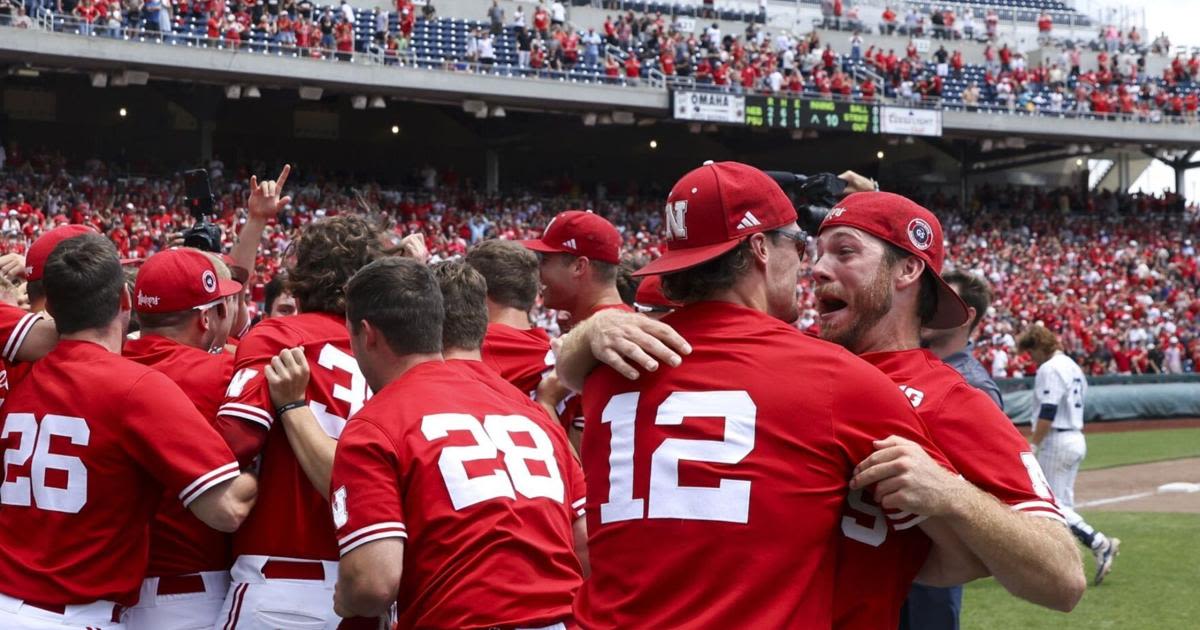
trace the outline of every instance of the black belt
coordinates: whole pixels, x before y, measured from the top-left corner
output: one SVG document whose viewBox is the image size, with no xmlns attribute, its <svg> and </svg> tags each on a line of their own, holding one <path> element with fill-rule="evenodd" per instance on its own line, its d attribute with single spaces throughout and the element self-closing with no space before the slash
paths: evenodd
<svg viewBox="0 0 1200 630">
<path fill-rule="evenodd" d="M 1077 429 L 1067 428 L 1054 428 L 1053 430 L 1056 432 L 1068 432 L 1077 431 Z"/>
</svg>

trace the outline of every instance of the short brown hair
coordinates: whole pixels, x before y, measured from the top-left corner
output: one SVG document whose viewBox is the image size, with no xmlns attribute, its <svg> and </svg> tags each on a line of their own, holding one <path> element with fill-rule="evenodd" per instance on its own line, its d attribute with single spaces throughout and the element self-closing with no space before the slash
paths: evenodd
<svg viewBox="0 0 1200 630">
<path fill-rule="evenodd" d="M 487 331 L 488 317 L 486 303 L 487 285 L 483 276 L 471 266 L 462 260 L 452 260 L 439 263 L 431 268 L 441 290 L 445 315 L 442 336 L 444 349 L 478 350 L 481 346 Z"/>
<path fill-rule="evenodd" d="M 505 240 L 493 239 L 480 242 L 469 250 L 466 257 L 466 262 L 484 277 L 486 284 L 488 297 L 498 304 L 527 312 L 532 309 L 537 297 L 539 281 L 538 259 L 535 254 L 518 243 Z"/>
<path fill-rule="evenodd" d="M 1037 349 L 1049 354 L 1059 349 L 1059 343 L 1055 334 L 1042 325 L 1036 324 L 1026 330 L 1019 338 L 1017 344 L 1017 350 L 1024 352 Z"/>
<path fill-rule="evenodd" d="M 85 330 L 103 328 L 111 323 L 118 315 L 125 286 L 125 279 L 116 248 L 110 240 L 98 234 L 84 234 L 63 241 L 56 245 L 47 260 L 42 281 L 47 301 L 47 309 L 53 319 L 60 336 Z"/>
<path fill-rule="evenodd" d="M 296 260 L 288 272 L 287 286 L 302 312 L 320 312 L 341 315 L 346 312 L 346 283 L 355 273 L 382 255 L 382 246 L 377 232 L 369 222 L 355 215 L 340 215 L 311 224 L 303 230 L 292 245 Z"/>
<path fill-rule="evenodd" d="M 918 298 L 918 312 L 920 323 L 925 326 L 936 316 L 938 305 L 938 287 L 932 269 L 927 266 L 921 277 Z M 889 270 L 906 258 L 914 255 L 884 240 L 884 263 Z"/>
<path fill-rule="evenodd" d="M 993 300 L 993 294 L 987 282 L 981 277 L 975 274 L 961 271 L 949 271 L 942 275 L 943 280 L 952 286 L 967 305 L 975 309 L 976 313 L 974 318 L 971 322 L 968 332 L 973 332 L 985 316 Z"/>
<path fill-rule="evenodd" d="M 362 268 L 349 279 L 345 289 L 346 316 L 352 329 L 357 332 L 364 320 L 380 331 L 392 351 L 399 355 L 436 353 L 442 351 L 442 328 L 444 315 L 441 292 L 433 275 L 425 265 L 408 258 L 392 257 L 375 261 Z"/>
<path fill-rule="evenodd" d="M 683 303 L 692 303 L 707 299 L 716 293 L 731 288 L 744 273 L 751 268 L 752 262 L 748 238 L 728 252 L 718 257 L 691 268 L 662 276 L 662 289 L 665 296 L 672 301 Z"/>
</svg>

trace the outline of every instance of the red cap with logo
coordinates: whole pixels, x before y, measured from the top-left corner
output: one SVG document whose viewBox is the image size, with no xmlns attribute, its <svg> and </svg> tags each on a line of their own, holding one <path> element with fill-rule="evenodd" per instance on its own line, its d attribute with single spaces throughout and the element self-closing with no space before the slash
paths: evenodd
<svg viewBox="0 0 1200 630">
<path fill-rule="evenodd" d="M 770 231 L 796 221 L 797 215 L 788 197 L 774 180 L 757 168 L 737 162 L 708 163 L 684 175 L 671 190 L 665 210 L 666 220 L 667 252 L 632 275 L 638 276 L 664 274 L 681 271 L 713 259 L 733 249 L 745 238 L 755 233 Z"/>
<path fill-rule="evenodd" d="M 231 280 L 220 279 L 211 260 L 199 251 L 187 247 L 162 251 L 148 258 L 139 270 L 134 289 L 134 309 L 140 313 L 168 313 L 207 307 L 217 303 L 226 297 L 239 293 L 243 289 L 241 284 Z"/>
<path fill-rule="evenodd" d="M 621 235 L 611 223 L 599 215 L 585 211 L 571 210 L 559 214 L 550 221 L 540 239 L 517 241 L 530 250 L 545 253 L 565 253 L 577 256 L 581 256 L 615 265 L 620 263 Z"/>
<path fill-rule="evenodd" d="M 30 282 L 41 280 L 44 274 L 45 265 L 49 257 L 57 245 L 63 241 L 75 237 L 91 233 L 95 234 L 99 232 L 90 226 L 78 224 L 72 224 L 55 228 L 45 233 L 33 242 L 28 251 L 26 258 L 26 280 Z"/>
<path fill-rule="evenodd" d="M 651 275 L 644 278 L 638 286 L 635 296 L 635 305 L 639 307 L 652 307 L 672 309 L 682 307 L 683 304 L 670 300 L 663 292 L 662 287 L 661 276 L 655 275 Z"/>
<path fill-rule="evenodd" d="M 927 209 L 900 195 L 884 192 L 861 192 L 848 195 L 829 212 L 820 228 L 821 232 L 834 227 L 843 226 L 859 229 L 885 241 L 925 261 L 927 271 L 936 281 L 938 289 L 936 314 L 926 327 L 936 329 L 956 328 L 968 320 L 967 306 L 957 294 L 940 276 L 944 258 L 942 227 L 938 219 Z"/>
</svg>

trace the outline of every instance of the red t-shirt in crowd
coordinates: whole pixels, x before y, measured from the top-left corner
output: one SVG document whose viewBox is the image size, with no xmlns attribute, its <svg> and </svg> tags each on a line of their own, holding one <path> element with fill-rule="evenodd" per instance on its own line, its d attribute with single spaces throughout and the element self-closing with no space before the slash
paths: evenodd
<svg viewBox="0 0 1200 630">
<path fill-rule="evenodd" d="M 951 464 L 969 482 L 1017 510 L 1065 522 L 1033 453 L 1012 423 L 987 395 L 965 382 L 961 375 L 927 350 L 868 353 L 861 357 L 885 373 L 908 399 L 927 427 L 934 442 Z M 883 511 L 860 489 L 849 495 L 843 516 L 835 599 L 835 626 L 838 630 L 889 628 L 898 627 L 900 610 L 924 561 L 931 543 L 917 527 L 888 531 Z M 859 589 L 870 583 L 871 596 L 864 598 Z"/>
<path fill-rule="evenodd" d="M 592 572 L 575 603 L 578 622 L 588 628 L 662 627 L 685 628 L 743 627 L 751 610 L 757 628 L 829 628 L 832 622 L 839 525 L 853 468 L 875 450 L 872 442 L 894 434 L 915 441 L 942 460 L 908 401 L 882 373 L 840 347 L 802 334 L 766 314 L 729 303 L 703 302 L 681 308 L 663 319 L 692 344 L 693 351 L 678 368 L 665 367 L 631 382 L 605 366 L 592 372 L 584 388 L 585 427 L 581 454 L 588 483 L 587 518 Z M 890 526 L 910 523 L 913 515 L 891 514 Z M 856 589 L 864 598 L 874 596 L 868 588 Z M 698 571 L 718 579 L 697 580 Z"/>
<path fill-rule="evenodd" d="M 544 329 L 536 327 L 524 330 L 497 323 L 490 323 L 481 350 L 483 362 L 494 371 L 521 391 L 530 394 L 535 393 L 543 375 L 554 366 L 554 357 L 550 348 L 550 338 Z"/>
<path fill-rule="evenodd" d="M 262 555 L 315 560 L 336 560 L 338 556 L 332 523 L 326 517 L 328 506 L 322 492 L 316 490 L 296 460 L 282 426 L 275 419 L 264 367 L 285 348 L 303 347 L 310 370 L 310 379 L 306 393 L 309 408 L 326 434 L 335 439 L 339 438 L 348 418 L 358 411 L 371 394 L 352 354 L 343 316 L 324 313 L 306 313 L 294 316 L 267 319 L 251 329 L 238 346 L 234 375 L 218 413 L 219 418 L 251 423 L 262 428 L 259 446 L 262 453 L 259 493 L 255 508 L 234 537 L 234 555 Z"/>
<path fill-rule="evenodd" d="M 122 354 L 126 358 L 159 371 L 176 383 L 207 422 L 213 423 L 233 374 L 234 355 L 228 353 L 212 354 L 158 335 L 144 335 L 139 338 L 126 341 Z M 181 505 L 165 495 L 150 528 L 150 560 L 147 576 L 181 575 L 207 571 L 229 570 L 231 536 L 212 529 Z"/>
<path fill-rule="evenodd" d="M 564 436 L 548 419 L 484 382 L 467 366 L 433 361 L 413 367 L 383 389 L 355 415 L 339 442 L 333 467 L 330 502 L 342 556 L 367 543 L 389 538 L 405 538 L 404 566 L 398 598 L 399 627 L 540 627 L 570 618 L 573 597 L 581 582 L 581 569 L 573 549 L 573 524 L 584 501 L 583 478 Z"/>
<path fill-rule="evenodd" d="M 162 373 L 123 358 L 94 343 L 66 339 L 35 365 L 27 378 L 13 390 L 5 404 L 3 435 L 0 446 L 6 452 L 0 524 L 0 592 L 13 598 L 54 605 L 70 605 L 110 599 L 126 606 L 134 604 L 148 565 L 148 525 L 165 492 L 185 507 L 206 491 L 239 475 L 238 465 L 228 447 L 175 383 Z"/>
</svg>

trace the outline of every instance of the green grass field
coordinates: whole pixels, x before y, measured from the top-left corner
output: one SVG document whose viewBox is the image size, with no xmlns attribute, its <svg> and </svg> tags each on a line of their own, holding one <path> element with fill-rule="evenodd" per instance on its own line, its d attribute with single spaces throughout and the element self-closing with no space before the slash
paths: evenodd
<svg viewBox="0 0 1200 630">
<path fill-rule="evenodd" d="M 992 579 L 970 584 L 965 590 L 962 619 L 963 630 L 1013 630 L 1022 629 L 1087 630 L 1151 630 L 1190 629 L 1200 627 L 1200 600 L 1197 589 L 1200 582 L 1200 515 L 1108 512 L 1084 513 L 1089 523 L 1122 539 L 1122 552 L 1102 586 L 1089 588 L 1080 604 L 1069 614 L 1053 612 L 1015 599 Z M 1085 574 L 1092 577 L 1094 564 L 1090 553 L 1086 554 Z"/>
<path fill-rule="evenodd" d="M 1072 613 L 1064 614 L 1043 609 L 1013 598 L 992 579 L 970 584 L 965 590 L 962 621 L 963 630 L 1015 630 L 1019 629 L 1086 630 L 1159 630 L 1200 628 L 1200 526 L 1200 515 L 1117 512 L 1084 512 L 1084 516 L 1093 526 L 1122 539 L 1122 551 L 1112 572 L 1101 587 L 1089 587 L 1084 599 Z M 1200 429 L 1164 429 L 1089 435 L 1084 470 L 1179 458 L 1200 456 Z M 1095 567 L 1090 553 L 1084 553 L 1089 582 Z"/>
<path fill-rule="evenodd" d="M 1161 429 L 1142 431 L 1091 434 L 1087 436 L 1088 453 L 1081 470 L 1086 470 L 1188 457 L 1200 457 L 1200 427 L 1186 429 Z"/>
</svg>

